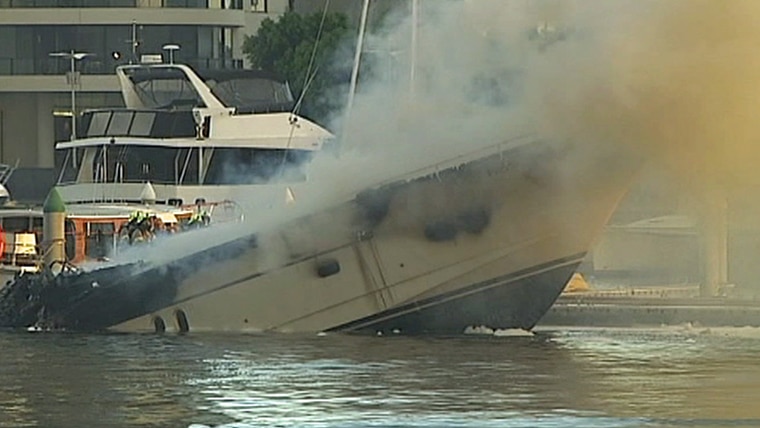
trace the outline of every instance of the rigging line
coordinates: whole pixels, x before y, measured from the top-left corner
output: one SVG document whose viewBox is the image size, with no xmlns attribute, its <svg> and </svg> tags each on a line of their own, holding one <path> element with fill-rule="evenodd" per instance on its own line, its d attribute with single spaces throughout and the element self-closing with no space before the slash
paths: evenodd
<svg viewBox="0 0 760 428">
<path fill-rule="evenodd" d="M 291 126 L 289 131 L 288 138 L 285 151 L 283 151 L 283 156 L 279 168 L 279 175 L 281 178 L 284 173 L 284 166 L 287 161 L 287 150 L 290 149 L 292 142 L 297 123 L 294 116 L 291 116 L 291 120 L 290 122 Z M 311 84 L 314 80 L 319 69 L 319 66 L 317 66 L 311 76 L 311 77 L 305 85 L 303 92 L 305 92 L 309 88 Z"/>
<path fill-rule="evenodd" d="M 286 149 L 290 148 L 295 130 L 297 126 L 297 120 L 294 112 L 297 111 L 303 98 L 304 97 L 300 97 L 298 102 L 294 110 L 291 114 L 290 122 L 291 126 L 289 132 Z M 312 74 L 310 78 L 305 85 L 301 93 L 305 93 L 311 85 L 319 69 L 319 66 L 317 66 Z M 281 166 L 285 163 L 285 157 L 284 155 Z"/>
<path fill-rule="evenodd" d="M 302 91 L 302 93 L 305 93 L 310 87 L 315 80 L 316 77 L 321 66 L 317 65 L 314 70 L 308 78 L 306 82 Z M 300 109 L 300 105 L 302 104 L 303 97 L 300 97 L 295 107 L 294 108 L 294 112 Z"/>
<path fill-rule="evenodd" d="M 288 150 L 291 146 L 295 130 L 297 126 L 297 118 L 295 117 L 301 106 L 306 93 L 317 75 L 318 67 L 313 70 L 319 43 L 320 43 L 328 10 L 330 4 L 330 0 L 325 0 L 323 12 L 312 52 L 305 76 L 304 83 L 301 93 L 291 112 L 290 123 L 290 130 L 286 146 L 279 167 L 279 176 L 282 177 L 285 172 L 285 163 L 287 162 Z"/>
<path fill-rule="evenodd" d="M 288 150 L 291 146 L 295 130 L 297 126 L 297 121 L 291 112 L 290 124 L 290 128 L 287 142 L 286 147 L 283 151 L 283 155 L 278 169 L 279 172 L 278 175 L 281 179 L 285 172 L 284 166 L 287 161 Z M 319 70 L 319 66 L 317 66 L 305 86 L 303 92 L 305 92 L 314 80 L 318 70 Z"/>
<path fill-rule="evenodd" d="M 304 86 L 298 99 L 291 113 L 293 114 L 297 113 L 300 108 L 304 97 L 309 85 L 310 80 L 314 80 L 311 76 L 318 48 L 322 35 L 326 18 L 330 3 L 330 0 L 325 0 L 325 4 L 323 9 L 323 13 L 321 19 L 320 24 L 315 41 L 307 70 L 304 81 Z"/>
</svg>

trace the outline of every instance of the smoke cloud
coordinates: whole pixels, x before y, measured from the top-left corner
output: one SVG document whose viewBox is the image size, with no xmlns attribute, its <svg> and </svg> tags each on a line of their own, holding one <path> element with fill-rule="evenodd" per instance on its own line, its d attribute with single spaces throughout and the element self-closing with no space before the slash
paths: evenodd
<svg viewBox="0 0 760 428">
<path fill-rule="evenodd" d="M 757 180 L 758 140 L 760 130 L 754 116 L 760 102 L 758 80 L 760 61 L 755 54 L 760 37 L 760 29 L 754 24 L 760 16 L 760 4 L 747 0 L 716 2 L 703 0 L 565 2 L 568 13 L 590 23 L 580 31 L 591 31 L 590 43 L 584 46 L 582 37 L 568 53 L 578 59 L 569 62 L 558 78 L 539 77 L 541 81 L 547 82 L 559 103 L 545 103 L 547 124 L 552 129 L 594 140 L 601 139 L 636 147 L 699 185 L 741 186 Z"/>
<path fill-rule="evenodd" d="M 526 129 L 548 139 L 560 141 L 576 140 L 597 148 L 602 145 L 640 153 L 658 161 L 692 181 L 734 186 L 758 181 L 755 164 L 760 159 L 759 130 L 754 117 L 760 105 L 760 58 L 755 53 L 760 41 L 760 4 L 751 0 L 720 2 L 708 0 L 472 0 L 461 2 L 423 2 L 414 96 L 398 97 L 411 91 L 408 81 L 364 83 L 357 107 L 350 115 L 352 144 L 383 149 L 397 145 L 458 145 L 497 141 Z M 394 36 L 371 39 L 370 43 L 375 51 L 398 52 L 408 40 L 409 23 L 403 20 L 395 30 L 380 33 Z"/>
<path fill-rule="evenodd" d="M 323 154 L 310 165 L 310 183 L 291 187 L 296 203 L 287 205 L 285 186 L 269 191 L 263 204 L 260 195 L 239 195 L 244 206 L 254 207 L 247 217 L 247 227 L 258 230 L 349 198 L 363 188 L 505 141 L 533 138 L 570 145 L 577 149 L 565 168 L 568 176 L 589 166 L 583 161 L 599 152 L 616 153 L 622 162 L 647 158 L 674 174 L 683 188 L 698 195 L 715 185 L 732 188 L 760 182 L 755 165 L 760 158 L 757 142 L 760 132 L 755 116 L 760 103 L 760 58 L 754 52 L 760 41 L 760 4 L 753 0 L 467 0 L 454 2 L 422 1 L 416 55 L 412 61 L 410 12 L 404 6 L 388 15 L 380 28 L 370 29 L 364 59 L 370 66 L 364 68 L 353 110 L 336 116 L 334 129 L 342 129 L 340 155 Z M 207 233 L 210 242 L 241 233 L 231 227 L 228 233 Z"/>
<path fill-rule="evenodd" d="M 760 201 L 752 196 L 760 184 L 760 127 L 755 116 L 760 109 L 760 58 L 755 52 L 760 43 L 760 3 L 752 0 L 474 0 L 457 2 L 422 1 L 414 82 L 410 82 L 410 10 L 402 8 L 368 39 L 374 79 L 362 81 L 355 106 L 347 117 L 346 152 L 411 171 L 421 162 L 429 162 L 517 136 L 528 135 L 553 143 L 572 145 L 574 151 L 558 174 L 575 178 L 590 167 L 598 168 L 599 152 L 613 153 L 620 162 L 648 159 L 647 193 L 670 196 L 679 211 L 695 216 L 705 228 L 704 243 L 708 245 L 729 218 L 736 243 L 728 245 L 756 248 L 750 238 L 757 230 L 754 219 L 760 215 Z M 739 250 L 732 257 L 732 282 L 750 276 L 752 262 L 741 262 Z M 573 198 L 571 181 L 557 198 Z M 615 170 L 621 163 L 612 163 L 606 167 Z M 367 165 L 360 171 L 379 170 Z"/>
</svg>

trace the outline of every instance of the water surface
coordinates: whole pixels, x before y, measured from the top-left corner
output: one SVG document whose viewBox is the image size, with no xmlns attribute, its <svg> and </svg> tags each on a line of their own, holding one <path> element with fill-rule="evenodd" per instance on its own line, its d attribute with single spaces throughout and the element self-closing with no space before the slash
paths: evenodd
<svg viewBox="0 0 760 428">
<path fill-rule="evenodd" d="M 760 426 L 760 330 L 750 329 L 712 330 L 674 327 L 648 330 L 610 330 L 600 329 L 544 330 L 532 337 L 483 335 L 451 338 L 365 337 L 338 335 L 93 335 L 49 333 L 0 333 L 0 427 L 186 427 L 190 426 L 269 427 L 519 427 Z"/>
</svg>

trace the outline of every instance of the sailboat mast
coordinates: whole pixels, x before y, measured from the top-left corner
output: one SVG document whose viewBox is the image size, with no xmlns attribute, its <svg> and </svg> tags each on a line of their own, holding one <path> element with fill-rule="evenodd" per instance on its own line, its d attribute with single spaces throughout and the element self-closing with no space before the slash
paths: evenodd
<svg viewBox="0 0 760 428">
<path fill-rule="evenodd" d="M 349 95 L 346 112 L 350 113 L 354 101 L 358 78 L 359 69 L 363 47 L 365 33 L 370 0 L 364 0 L 361 16 L 357 43 L 351 77 L 349 91 Z"/>
<path fill-rule="evenodd" d="M 350 119 L 357 87 L 358 76 L 363 46 L 370 0 L 364 0 L 359 27 L 359 31 L 353 66 L 351 76 L 347 103 L 343 119 L 342 130 L 340 140 L 341 151 L 345 150 Z"/>
<path fill-rule="evenodd" d="M 419 4 L 418 0 L 412 0 L 412 20 L 411 31 L 410 76 L 410 94 L 414 96 L 415 90 L 415 80 L 417 55 L 419 12 Z"/>
</svg>

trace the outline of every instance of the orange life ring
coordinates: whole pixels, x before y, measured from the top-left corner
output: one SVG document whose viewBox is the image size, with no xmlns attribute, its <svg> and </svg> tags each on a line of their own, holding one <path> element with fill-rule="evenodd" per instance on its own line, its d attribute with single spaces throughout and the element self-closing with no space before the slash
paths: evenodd
<svg viewBox="0 0 760 428">
<path fill-rule="evenodd" d="M 5 251 L 5 246 L 6 242 L 5 233 L 1 226 L 0 227 L 0 256 L 1 258 Z"/>
</svg>

